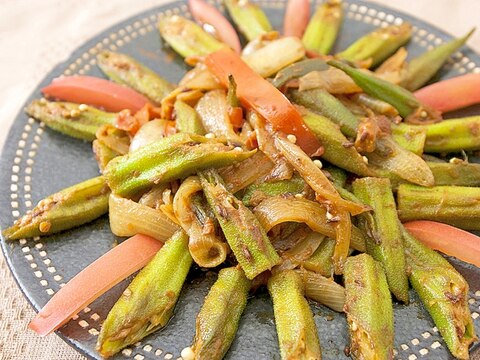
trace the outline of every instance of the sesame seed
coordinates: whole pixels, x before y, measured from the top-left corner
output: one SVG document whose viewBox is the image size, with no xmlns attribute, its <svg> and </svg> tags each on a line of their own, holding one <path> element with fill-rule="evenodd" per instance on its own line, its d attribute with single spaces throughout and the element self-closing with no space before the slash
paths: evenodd
<svg viewBox="0 0 480 360">
<path fill-rule="evenodd" d="M 88 109 L 88 106 L 85 104 L 80 104 L 78 108 L 80 111 L 84 111 Z"/>
<path fill-rule="evenodd" d="M 287 136 L 287 140 L 290 141 L 290 142 L 295 144 L 297 140 L 295 135 L 291 134 L 290 134 L 288 135 Z"/>
<path fill-rule="evenodd" d="M 193 360 L 195 357 L 195 355 L 191 347 L 185 347 L 181 352 L 181 357 L 185 360 Z"/>
<path fill-rule="evenodd" d="M 320 169 L 322 169 L 323 165 L 321 161 L 317 159 L 312 162 Z"/>
<path fill-rule="evenodd" d="M 420 116 L 424 118 L 428 116 L 426 115 L 428 115 L 426 111 L 421 111 Z"/>
<path fill-rule="evenodd" d="M 242 152 L 243 151 L 241 147 L 236 147 L 232 150 L 239 152 Z"/>
<path fill-rule="evenodd" d="M 70 117 L 74 118 L 79 116 L 80 114 L 81 113 L 77 110 L 71 110 L 70 113 Z"/>
<path fill-rule="evenodd" d="M 304 195 L 302 193 L 298 193 L 294 195 L 296 197 L 294 198 L 300 199 L 304 198 Z"/>
<path fill-rule="evenodd" d="M 327 210 L 326 215 L 327 220 L 329 220 L 333 219 L 333 215 L 329 212 Z"/>
<path fill-rule="evenodd" d="M 208 139 L 212 139 L 215 138 L 215 134 L 211 133 L 208 133 L 204 136 Z"/>
<path fill-rule="evenodd" d="M 362 158 L 365 164 L 368 164 L 369 162 L 368 158 L 365 156 L 362 157 Z"/>
<path fill-rule="evenodd" d="M 47 100 L 45 98 L 41 98 L 43 99 L 40 99 L 40 104 L 44 105 L 47 104 Z"/>
</svg>

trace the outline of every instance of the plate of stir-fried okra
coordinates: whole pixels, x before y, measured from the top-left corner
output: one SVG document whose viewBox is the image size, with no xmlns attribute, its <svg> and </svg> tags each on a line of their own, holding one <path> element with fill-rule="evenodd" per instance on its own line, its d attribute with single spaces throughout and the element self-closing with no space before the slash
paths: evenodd
<svg viewBox="0 0 480 360">
<path fill-rule="evenodd" d="M 92 39 L 46 76 L 25 105 L 11 130 L 1 158 L 1 203 L 2 249 L 23 293 L 39 312 L 28 326 L 42 337 L 54 331 L 89 358 L 142 359 L 418 359 L 467 359 L 478 351 L 480 296 L 480 210 L 480 57 L 465 45 L 473 31 L 458 40 L 412 17 L 363 1 L 217 1 L 190 0 L 173 2 L 130 18 Z"/>
</svg>

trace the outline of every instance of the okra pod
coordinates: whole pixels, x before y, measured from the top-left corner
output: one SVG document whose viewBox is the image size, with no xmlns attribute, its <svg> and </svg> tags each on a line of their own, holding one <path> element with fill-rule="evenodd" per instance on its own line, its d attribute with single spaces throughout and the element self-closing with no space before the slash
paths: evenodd
<svg viewBox="0 0 480 360">
<path fill-rule="evenodd" d="M 472 116 L 470 117 L 445 120 L 435 124 L 425 125 L 427 133 L 426 135 L 425 152 L 441 153 L 446 152 L 457 152 L 463 150 L 480 150 L 480 116 Z"/>
<path fill-rule="evenodd" d="M 248 41 L 252 41 L 259 36 L 272 30 L 272 27 L 266 15 L 260 7 L 247 0 L 224 0 L 224 3 L 232 19 L 242 34 L 246 37 Z"/>
<path fill-rule="evenodd" d="M 42 99 L 40 100 L 33 100 L 25 109 L 28 115 L 45 123 L 48 127 L 61 133 L 72 137 L 88 141 L 94 141 L 97 130 L 103 125 L 108 124 L 113 124 L 118 114 L 105 112 L 84 104 L 77 104 L 65 102 L 53 102 Z"/>
<path fill-rule="evenodd" d="M 293 90 L 289 92 L 289 97 L 296 103 L 305 107 L 314 112 L 324 116 L 340 126 L 342 133 L 349 137 L 355 137 L 357 133 L 357 129 L 360 121 L 334 96 L 322 89 L 312 89 L 304 91 Z"/>
<path fill-rule="evenodd" d="M 284 85 L 291 80 L 301 77 L 313 71 L 322 71 L 330 69 L 327 63 L 321 59 L 309 59 L 297 62 L 279 71 L 273 80 L 271 84 L 280 89 Z"/>
<path fill-rule="evenodd" d="M 437 186 L 428 188 L 407 184 L 401 184 L 398 189 L 397 197 L 399 218 L 403 221 L 418 220 L 429 220 L 443 222 L 467 230 L 480 230 L 480 188 L 474 187 L 452 186 Z"/>
<path fill-rule="evenodd" d="M 87 180 L 62 190 L 45 198 L 38 203 L 36 207 L 14 222 L 13 226 L 4 230 L 3 233 L 6 239 L 13 240 L 38 236 L 49 235 L 73 228 L 89 222 L 107 213 L 108 207 L 109 190 L 104 177 L 100 176 L 92 179 Z"/>
<path fill-rule="evenodd" d="M 371 206 L 373 210 L 373 216 L 361 218 L 360 227 L 366 231 L 368 235 L 366 242 L 368 254 L 372 255 L 374 259 L 380 262 L 384 268 L 389 287 L 391 291 L 397 299 L 405 303 L 409 303 L 408 285 L 408 281 L 406 272 L 405 259 L 395 202 L 391 188 L 390 180 L 386 179 L 369 177 L 356 180 L 353 184 L 354 194 L 363 202 Z"/>
<path fill-rule="evenodd" d="M 198 114 L 194 108 L 182 101 L 177 100 L 174 105 L 175 114 L 176 126 L 179 132 L 191 133 L 199 135 L 204 135 L 206 133 L 201 120 Z"/>
<path fill-rule="evenodd" d="M 205 56 L 222 48 L 228 47 L 227 45 L 219 41 L 205 31 L 197 24 L 183 17 L 176 15 L 173 16 L 161 18 L 158 24 L 159 31 L 164 40 L 179 54 L 183 57 Z"/>
<path fill-rule="evenodd" d="M 202 136 L 193 134 L 179 133 L 145 146 L 132 153 L 116 158 L 109 163 L 104 173 L 110 187 L 115 194 L 125 197 L 131 196 L 157 185 L 187 176 L 206 168 L 227 166 L 245 159 L 253 155 L 255 151 L 246 152 L 223 143 L 216 139 L 208 139 Z"/>
<path fill-rule="evenodd" d="M 211 288 L 197 317 L 196 322 L 196 332 L 194 342 L 192 346 L 192 351 L 196 360 L 221 360 L 229 348 L 235 336 L 241 316 L 247 303 L 247 298 L 251 283 L 245 276 L 244 272 L 238 267 L 220 269 L 217 280 Z"/>
<path fill-rule="evenodd" d="M 244 191 L 242 201 L 246 206 L 255 206 L 268 197 L 280 195 L 291 195 L 300 194 L 308 191 L 308 186 L 300 176 L 294 175 L 291 179 L 272 182 L 262 182 L 249 185 Z"/>
<path fill-rule="evenodd" d="M 310 50 L 322 55 L 326 55 L 331 51 L 336 39 L 343 20 L 343 5 L 341 0 L 328 0 L 319 6 L 310 20 L 303 36 L 302 41 L 306 49 Z"/>
<path fill-rule="evenodd" d="M 411 92 L 399 86 L 370 74 L 364 71 L 357 69 L 337 60 L 332 60 L 327 63 L 340 69 L 350 76 L 355 82 L 359 86 L 369 95 L 384 101 L 390 104 L 396 108 L 401 116 L 407 121 L 413 122 L 438 121 L 441 117 L 439 113 L 429 109 L 422 105 Z"/>
<path fill-rule="evenodd" d="M 468 348 L 476 339 L 475 331 L 468 304 L 469 285 L 465 280 L 449 262 L 438 253 L 422 244 L 407 232 L 402 225 L 402 232 L 407 262 L 410 269 L 409 276 L 410 282 L 430 314 L 453 356 L 459 359 L 469 359 Z"/>
<path fill-rule="evenodd" d="M 334 252 L 335 244 L 335 240 L 328 238 L 324 239 L 313 255 L 307 260 L 303 263 L 303 267 L 308 270 L 318 273 L 326 277 L 332 277 L 333 273 L 333 266 L 332 257 Z"/>
<path fill-rule="evenodd" d="M 324 148 L 324 152 L 322 157 L 332 164 L 358 175 L 365 176 L 371 175 L 371 172 L 368 168 L 362 157 L 353 146 L 344 146 L 350 142 L 342 133 L 336 124 L 335 124 L 327 118 L 313 113 L 304 109 L 301 109 L 303 119 L 308 128 L 318 137 Z"/>
<path fill-rule="evenodd" d="M 480 187 L 480 164 L 474 163 L 467 163 L 463 162 L 453 163 L 431 162 L 426 162 L 431 169 L 435 179 L 435 185 L 439 186 L 444 185 L 459 186 Z"/>
<path fill-rule="evenodd" d="M 425 52 L 418 57 L 415 58 L 408 64 L 406 78 L 400 83 L 403 87 L 411 91 L 414 91 L 421 87 L 431 79 L 440 69 L 444 63 L 448 60 L 451 55 L 466 43 L 469 38 L 476 29 L 472 29 L 468 34 L 461 38 L 455 39 L 445 43 L 431 50 Z"/>
<path fill-rule="evenodd" d="M 119 153 L 109 147 L 101 140 L 95 139 L 92 143 L 92 149 L 94 153 L 95 158 L 98 164 L 100 170 L 103 174 L 105 168 L 112 159 L 120 155 Z"/>
<path fill-rule="evenodd" d="M 371 59 L 371 67 L 375 67 L 395 52 L 400 47 L 406 43 L 411 38 L 412 28 L 409 23 L 404 23 L 400 25 L 392 25 L 382 28 L 378 28 L 357 40 L 345 50 L 336 55 L 339 57 L 346 60 L 356 62 L 365 61 Z"/>
<path fill-rule="evenodd" d="M 321 351 L 317 331 L 311 310 L 307 301 L 304 296 L 304 286 L 301 278 L 299 274 L 292 270 L 286 270 L 277 273 L 270 278 L 268 282 L 268 289 L 273 302 L 275 321 L 277 331 L 280 350 L 282 360 L 293 359 L 303 360 L 312 359 L 321 359 Z"/>
<path fill-rule="evenodd" d="M 271 244 L 265 231 L 255 216 L 245 205 L 226 189 L 222 179 L 215 170 L 207 170 L 199 173 L 203 189 L 208 202 L 212 208 L 228 242 L 238 262 L 244 271 L 248 279 L 252 279 L 264 271 L 269 270 L 274 266 L 279 264 L 280 258 Z"/>
<path fill-rule="evenodd" d="M 392 136 L 396 143 L 405 149 L 412 152 L 417 155 L 422 155 L 424 151 L 425 141 L 426 141 L 427 131 L 425 128 L 413 125 L 402 123 L 395 125 L 396 124 L 391 124 Z"/>
<path fill-rule="evenodd" d="M 133 344 L 166 325 L 173 314 L 174 308 L 192 263 L 192 259 L 188 250 L 188 237 L 182 230 L 172 236 L 144 269 L 142 269 L 126 289 L 110 311 L 101 329 L 97 343 L 97 349 L 103 357 L 112 356 L 126 346 Z"/>
<path fill-rule="evenodd" d="M 151 100 L 155 103 L 160 104 L 163 98 L 169 94 L 175 88 L 168 81 L 162 78 L 152 70 L 141 64 L 131 57 L 124 54 L 108 51 L 104 51 L 97 56 L 97 63 L 101 70 L 113 81 L 131 87 Z"/>
<path fill-rule="evenodd" d="M 345 266 L 344 277 L 346 300 L 344 311 L 346 312 L 351 341 L 350 348 L 350 355 L 355 359 L 368 359 L 389 360 L 393 359 L 394 323 L 392 301 L 384 272 L 380 263 L 376 262 L 369 254 L 361 254 L 347 259 Z"/>
</svg>

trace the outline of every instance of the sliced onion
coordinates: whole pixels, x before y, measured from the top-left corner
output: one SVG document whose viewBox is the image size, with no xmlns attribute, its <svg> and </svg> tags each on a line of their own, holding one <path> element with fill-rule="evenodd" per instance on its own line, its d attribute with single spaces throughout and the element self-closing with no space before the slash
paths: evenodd
<svg viewBox="0 0 480 360">
<path fill-rule="evenodd" d="M 138 233 L 146 234 L 160 241 L 164 242 L 170 238 L 180 228 L 167 217 L 163 212 L 135 202 L 134 201 L 111 194 L 109 200 L 109 214 L 111 231 L 118 236 L 131 236 Z"/>
<path fill-rule="evenodd" d="M 321 88 L 332 94 L 350 94 L 362 92 L 362 89 L 347 75 L 341 70 L 334 68 L 329 68 L 328 70 L 322 71 L 312 71 L 299 79 L 299 90 L 303 91 L 316 88 Z"/>
<path fill-rule="evenodd" d="M 131 141 L 129 149 L 130 152 L 134 151 L 144 146 L 157 141 L 167 136 L 168 136 L 169 129 L 171 126 L 171 122 L 167 120 L 159 119 L 149 121 L 142 126 L 136 133 Z"/>
</svg>

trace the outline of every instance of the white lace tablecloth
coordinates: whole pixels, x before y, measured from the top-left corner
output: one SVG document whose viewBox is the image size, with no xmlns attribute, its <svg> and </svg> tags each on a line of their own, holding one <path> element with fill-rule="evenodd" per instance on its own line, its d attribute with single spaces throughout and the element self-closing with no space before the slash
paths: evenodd
<svg viewBox="0 0 480 360">
<path fill-rule="evenodd" d="M 49 72 L 54 65 L 68 58 L 71 52 L 88 39 L 112 25 L 132 15 L 166 2 L 165 0 L 111 0 L 107 1 L 91 0 L 44 0 L 40 1 L 28 0 L 0 0 L 0 62 L 0 146 L 2 146 L 11 124 L 28 96 L 45 74 Z M 59 359 L 85 359 L 54 334 L 42 339 L 27 329 L 28 322 L 36 315 L 21 293 L 9 272 L 4 259 L 0 253 L 0 359 L 54 360 Z M 471 27 L 480 25 L 480 0 L 378 0 L 374 2 L 386 5 L 421 18 L 456 36 L 464 35 Z M 480 53 L 480 30 L 469 40 L 469 44 Z"/>
</svg>

